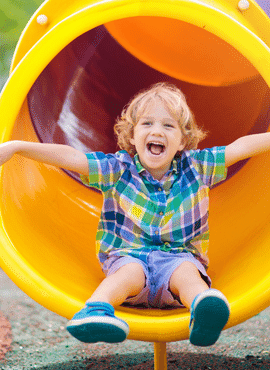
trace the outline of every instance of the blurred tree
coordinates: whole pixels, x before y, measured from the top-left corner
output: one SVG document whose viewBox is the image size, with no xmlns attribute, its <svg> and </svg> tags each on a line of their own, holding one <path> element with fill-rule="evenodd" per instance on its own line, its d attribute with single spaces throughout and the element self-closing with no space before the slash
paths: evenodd
<svg viewBox="0 0 270 370">
<path fill-rule="evenodd" d="M 10 66 L 13 54 L 17 43 L 21 33 L 32 15 L 41 4 L 42 4 L 43 0 L 1 0 L 0 3 L 0 91 L 1 91 L 8 77 L 9 73 Z"/>
</svg>

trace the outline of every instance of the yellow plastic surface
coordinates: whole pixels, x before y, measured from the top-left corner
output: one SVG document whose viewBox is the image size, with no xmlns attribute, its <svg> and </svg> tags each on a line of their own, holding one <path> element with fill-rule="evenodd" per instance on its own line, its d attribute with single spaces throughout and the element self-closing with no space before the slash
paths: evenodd
<svg viewBox="0 0 270 370">
<path fill-rule="evenodd" d="M 247 68 L 244 74 L 238 65 L 232 78 L 227 72 L 221 73 L 221 80 L 217 71 L 208 71 L 205 76 L 199 65 L 185 63 L 185 76 L 180 77 L 181 69 L 177 69 L 177 60 L 168 68 L 173 76 L 194 82 L 212 86 L 234 84 L 243 80 L 256 79 L 257 72 L 270 86 L 270 52 L 269 47 L 270 29 L 269 20 L 251 0 L 249 11 L 241 13 L 237 8 L 237 1 L 180 1 L 158 0 L 78 1 L 70 0 L 65 2 L 65 8 L 61 0 L 51 0 L 44 3 L 29 23 L 20 40 L 13 63 L 13 72 L 0 98 L 1 142 L 11 139 L 37 140 L 31 124 L 26 98 L 27 93 L 45 66 L 68 44 L 78 36 L 92 28 L 105 23 L 122 45 L 131 45 L 131 52 L 142 59 L 149 58 L 149 64 L 158 70 L 166 71 L 166 59 L 159 60 L 159 39 L 153 40 L 155 32 L 151 35 L 152 52 L 156 50 L 153 60 L 130 40 L 126 40 L 112 22 L 131 17 L 166 17 L 162 21 L 171 26 L 187 26 L 193 33 L 186 35 L 186 49 L 190 38 L 190 45 L 201 45 L 191 39 L 197 34 L 207 47 L 206 31 L 210 36 L 211 41 L 220 39 L 221 49 L 218 56 L 225 50 L 236 48 L 234 56 L 240 55 Z M 56 313 L 69 318 L 80 308 L 103 278 L 95 253 L 95 234 L 102 202 L 101 195 L 82 186 L 60 170 L 18 156 L 6 164 L 1 171 L 0 191 L 1 201 L 0 256 L 1 266 L 17 285 L 35 300 Z M 269 248 L 270 236 L 269 218 L 270 208 L 270 154 L 251 159 L 233 178 L 211 191 L 210 224 L 211 236 L 209 273 L 215 287 L 223 291 L 231 305 L 231 316 L 227 327 L 238 324 L 259 312 L 268 306 L 270 295 L 270 252 Z M 189 315 L 186 309 L 170 310 L 155 310 L 119 308 L 116 313 L 130 324 L 130 339 L 164 342 L 187 339 Z M 50 20 L 47 26 L 41 26 L 36 23 L 37 14 L 46 14 Z M 199 58 L 205 58 L 204 51 L 197 50 Z M 174 50 L 169 50 L 170 59 L 174 57 Z M 164 41 L 164 36 L 158 32 L 157 37 Z M 177 52 L 177 58 L 181 59 L 180 48 Z M 153 22 L 157 26 L 159 19 L 155 18 Z M 138 19 L 139 23 L 147 19 Z M 174 49 L 175 43 L 169 43 Z"/>
</svg>

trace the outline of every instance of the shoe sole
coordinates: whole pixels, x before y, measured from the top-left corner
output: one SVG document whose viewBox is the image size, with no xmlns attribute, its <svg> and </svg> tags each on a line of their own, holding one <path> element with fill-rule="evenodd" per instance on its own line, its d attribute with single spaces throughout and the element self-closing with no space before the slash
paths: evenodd
<svg viewBox="0 0 270 370">
<path fill-rule="evenodd" d="M 192 345 L 199 346 L 204 346 L 202 347 L 213 345 L 218 339 L 222 330 L 226 324 L 229 318 L 230 313 L 228 305 L 225 300 L 215 296 L 206 296 L 199 301 L 196 305 L 194 315 L 193 326 L 190 333 L 190 341 Z"/>
<path fill-rule="evenodd" d="M 93 316 L 86 319 L 78 320 L 73 320 L 69 321 L 66 328 L 71 335 L 82 342 L 89 343 L 103 342 L 110 343 L 117 343 L 122 342 L 126 339 L 129 332 L 129 328 L 127 324 L 120 320 L 112 317 L 101 317 L 95 317 Z"/>
</svg>

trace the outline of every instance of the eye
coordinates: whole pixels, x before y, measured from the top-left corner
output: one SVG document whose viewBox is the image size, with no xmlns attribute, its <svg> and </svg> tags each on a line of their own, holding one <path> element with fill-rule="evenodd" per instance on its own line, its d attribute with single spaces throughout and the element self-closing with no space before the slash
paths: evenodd
<svg viewBox="0 0 270 370">
<path fill-rule="evenodd" d="M 174 125 L 169 123 L 165 123 L 164 126 L 170 128 L 174 128 Z"/>
<path fill-rule="evenodd" d="M 141 124 L 145 126 L 146 126 L 153 124 L 149 121 L 143 121 Z"/>
</svg>

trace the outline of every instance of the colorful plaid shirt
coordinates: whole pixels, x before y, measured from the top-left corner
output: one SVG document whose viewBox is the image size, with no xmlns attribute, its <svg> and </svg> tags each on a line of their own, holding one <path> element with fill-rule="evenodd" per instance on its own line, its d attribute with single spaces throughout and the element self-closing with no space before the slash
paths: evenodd
<svg viewBox="0 0 270 370">
<path fill-rule="evenodd" d="M 104 201 L 96 237 L 98 254 L 101 264 L 105 261 L 108 255 L 121 256 L 130 255 L 141 258 L 152 250 L 161 250 L 171 253 L 190 252 L 206 266 L 208 265 L 207 251 L 209 242 L 208 216 L 209 208 L 209 190 L 212 186 L 226 178 L 225 157 L 225 147 L 215 147 L 210 149 L 184 151 L 180 157 L 173 160 L 170 169 L 160 181 L 154 179 L 150 173 L 142 167 L 137 155 L 133 158 L 125 151 L 120 151 L 114 154 L 105 154 L 101 152 L 94 152 L 87 154 L 89 166 L 89 176 L 81 176 L 83 183 L 91 187 L 98 189 L 103 193 Z"/>
</svg>

